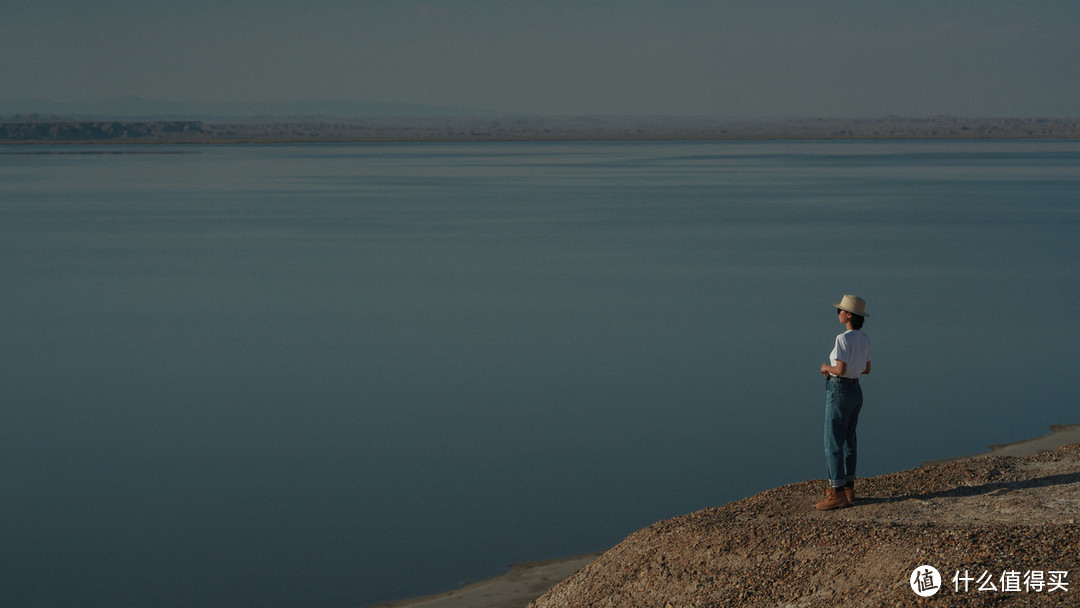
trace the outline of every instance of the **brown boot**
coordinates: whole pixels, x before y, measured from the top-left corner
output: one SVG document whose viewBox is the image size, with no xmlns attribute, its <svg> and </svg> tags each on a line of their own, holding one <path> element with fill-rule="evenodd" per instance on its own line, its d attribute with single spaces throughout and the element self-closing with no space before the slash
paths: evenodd
<svg viewBox="0 0 1080 608">
<path fill-rule="evenodd" d="M 850 483 L 843 488 L 845 496 L 847 501 L 850 505 L 854 505 L 856 500 L 855 496 L 854 487 L 854 483 Z"/>
<path fill-rule="evenodd" d="M 846 507 L 850 504 L 848 501 L 843 488 L 835 488 L 829 487 L 826 492 L 825 499 L 816 504 L 816 510 L 828 510 Z"/>
</svg>

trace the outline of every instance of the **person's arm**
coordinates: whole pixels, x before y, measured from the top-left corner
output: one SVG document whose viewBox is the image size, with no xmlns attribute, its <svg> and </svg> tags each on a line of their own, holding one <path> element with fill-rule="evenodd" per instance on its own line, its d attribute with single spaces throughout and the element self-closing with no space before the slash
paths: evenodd
<svg viewBox="0 0 1080 608">
<path fill-rule="evenodd" d="M 866 366 L 863 372 L 861 374 L 866 375 L 870 374 L 871 370 L 871 362 L 867 360 Z"/>
<path fill-rule="evenodd" d="M 822 364 L 820 371 L 823 375 L 830 375 L 841 376 L 845 373 L 847 365 L 846 362 L 838 360 L 836 365 L 834 366 L 827 363 Z M 867 371 L 863 373 L 868 373 L 868 369 Z"/>
</svg>

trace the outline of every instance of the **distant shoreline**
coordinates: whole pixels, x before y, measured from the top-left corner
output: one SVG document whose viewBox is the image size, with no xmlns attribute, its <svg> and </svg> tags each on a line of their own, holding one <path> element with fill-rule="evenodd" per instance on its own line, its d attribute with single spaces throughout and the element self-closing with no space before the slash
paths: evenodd
<svg viewBox="0 0 1080 608">
<path fill-rule="evenodd" d="M 305 143 L 513 142 L 618 141 L 921 140 L 1042 139 L 1047 140 L 1080 140 L 1080 118 L 993 118 L 979 119 L 946 117 L 918 118 L 745 120 L 706 118 L 647 117 L 377 118 L 371 119 L 337 119 L 322 117 L 295 117 L 226 121 L 152 119 L 142 120 L 102 120 L 30 115 L 0 116 L 0 145 L 85 144 L 274 144 Z"/>
</svg>

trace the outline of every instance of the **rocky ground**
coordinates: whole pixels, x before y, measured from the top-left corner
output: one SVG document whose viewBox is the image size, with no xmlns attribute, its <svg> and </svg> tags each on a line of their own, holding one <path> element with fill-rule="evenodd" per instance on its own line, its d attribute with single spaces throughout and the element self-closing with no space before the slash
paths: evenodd
<svg viewBox="0 0 1080 608">
<path fill-rule="evenodd" d="M 1080 606 L 1080 453 L 1079 443 L 1028 457 L 992 456 L 923 467 L 858 481 L 856 506 L 825 512 L 812 509 L 825 490 L 822 482 L 803 482 L 773 489 L 733 503 L 666 520 L 635 533 L 530 604 L 530 608 L 608 607 L 654 607 L 666 608 L 739 606 L 800 607 L 836 606 L 859 607 L 937 605 L 944 606 Z M 923 564 L 937 567 L 943 579 L 939 593 L 926 599 L 915 594 L 908 581 L 912 572 Z M 1063 581 L 1065 587 L 1051 590 L 1051 579 Z"/>
</svg>

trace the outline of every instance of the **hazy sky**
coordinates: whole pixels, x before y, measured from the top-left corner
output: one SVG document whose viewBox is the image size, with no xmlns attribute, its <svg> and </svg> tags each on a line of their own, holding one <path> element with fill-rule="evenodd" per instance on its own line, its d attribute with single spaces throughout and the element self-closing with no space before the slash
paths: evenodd
<svg viewBox="0 0 1080 608">
<path fill-rule="evenodd" d="M 654 114 L 744 116 L 920 116 L 942 114 L 965 116 L 1080 116 L 1080 1 L 967 0 L 749 1 L 639 0 L 597 1 L 297 0 L 6 0 L 0 15 L 0 100 L 96 101 L 124 95 L 184 101 L 370 100 L 470 107 L 513 113 L 566 114 Z"/>
</svg>

